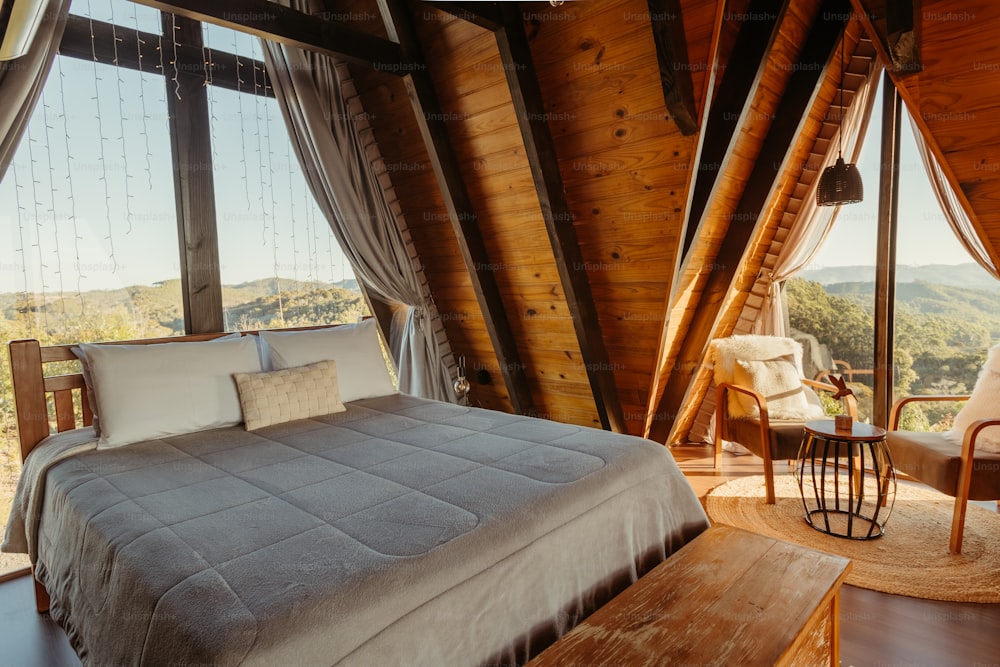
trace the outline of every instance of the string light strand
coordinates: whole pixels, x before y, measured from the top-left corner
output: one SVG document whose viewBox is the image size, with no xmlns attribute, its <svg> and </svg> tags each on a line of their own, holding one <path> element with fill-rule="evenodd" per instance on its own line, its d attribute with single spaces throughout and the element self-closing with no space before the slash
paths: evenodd
<svg viewBox="0 0 1000 667">
<path fill-rule="evenodd" d="M 106 224 L 108 233 L 105 239 L 108 243 L 109 251 L 109 257 L 113 273 L 117 273 L 117 260 L 115 252 L 111 212 L 111 197 L 108 185 L 108 178 L 104 148 L 105 137 L 100 106 L 99 83 L 102 79 L 99 75 L 98 60 L 96 54 L 96 40 L 93 27 L 92 13 L 89 0 L 87 10 L 89 24 L 94 75 L 94 97 L 92 98 L 95 103 L 98 141 L 98 156 L 101 172 L 98 178 L 103 184 L 105 202 Z"/>
<path fill-rule="evenodd" d="M 69 135 L 68 116 L 66 108 L 65 75 L 62 68 L 63 57 L 56 57 L 56 63 L 58 78 L 60 86 L 61 118 L 63 122 L 64 135 L 66 142 L 65 152 L 66 162 L 66 172 L 67 202 L 70 212 L 68 218 L 72 224 L 74 251 L 74 257 L 76 273 L 76 286 L 77 296 L 80 302 L 81 309 L 85 306 L 82 290 L 82 281 L 85 277 L 81 260 L 80 245 L 82 238 L 79 232 L 76 214 L 72 172 L 72 161 L 76 159 L 71 154 L 69 143 Z"/>
</svg>

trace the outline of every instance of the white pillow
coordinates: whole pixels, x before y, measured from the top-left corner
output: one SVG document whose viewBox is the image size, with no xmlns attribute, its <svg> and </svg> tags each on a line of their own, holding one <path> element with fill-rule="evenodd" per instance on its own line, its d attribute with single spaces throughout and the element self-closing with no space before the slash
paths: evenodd
<svg viewBox="0 0 1000 667">
<path fill-rule="evenodd" d="M 80 346 L 89 363 L 101 426 L 98 448 L 111 448 L 146 440 L 237 424 L 243 421 L 239 398 L 233 374 L 239 372 L 260 372 L 261 365 L 256 342 L 248 336 L 226 341 L 184 342 L 142 345 L 118 345 L 84 344 Z"/>
<path fill-rule="evenodd" d="M 817 416 L 806 397 L 799 373 L 791 354 L 767 360 L 736 360 L 734 368 L 734 383 L 760 393 L 765 398 L 770 419 L 806 419 Z M 733 391 L 745 414 L 757 419 L 760 415 L 758 405 L 751 397 Z"/>
<path fill-rule="evenodd" d="M 82 345 L 74 346 L 69 350 L 77 357 L 81 364 L 81 374 L 83 375 L 86 388 L 87 400 L 90 406 L 92 413 L 92 426 L 97 436 L 101 435 L 100 422 L 93 379 L 90 364 Z M 229 340 L 237 340 L 243 337 L 241 333 L 231 333 L 211 340 L 210 342 L 219 342 Z M 257 342 L 258 352 L 263 364 L 263 353 L 259 342 Z M 257 337 L 252 337 L 255 341 Z"/>
<path fill-rule="evenodd" d="M 969 399 L 954 418 L 952 429 L 944 433 L 945 437 L 953 443 L 961 445 L 967 428 L 976 420 L 991 418 L 1000 418 L 1000 344 L 991 348 Z M 981 430 L 976 440 L 976 451 L 984 451 L 1000 453 L 1000 426 L 991 426 Z"/>
<path fill-rule="evenodd" d="M 280 332 L 276 331 L 263 331 L 259 334 L 266 344 L 273 369 L 277 370 L 305 365 L 329 359 L 336 361 L 341 401 L 346 402 L 396 393 L 396 389 L 391 380 L 379 343 L 376 320 L 370 319 L 360 323 L 317 330 Z"/>
<path fill-rule="evenodd" d="M 237 384 L 246 429 L 249 431 L 294 420 L 342 412 L 346 410 L 339 397 L 336 361 L 326 360 L 309 365 L 263 373 L 235 373 L 234 378 Z"/>
</svg>

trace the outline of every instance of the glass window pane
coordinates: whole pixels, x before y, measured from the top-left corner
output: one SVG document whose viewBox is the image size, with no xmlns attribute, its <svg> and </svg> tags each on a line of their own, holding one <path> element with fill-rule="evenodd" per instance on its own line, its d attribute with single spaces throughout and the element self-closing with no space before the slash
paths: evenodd
<svg viewBox="0 0 1000 667">
<path fill-rule="evenodd" d="M 249 34 L 218 26 L 208 23 L 203 23 L 203 37 L 205 46 L 215 50 L 219 50 L 234 54 L 240 57 L 262 61 L 264 57 L 260 39 Z M 247 76 L 243 77 L 252 87 L 252 82 Z"/>
<path fill-rule="evenodd" d="M 161 34 L 160 11 L 125 0 L 76 0 L 71 6 L 71 13 L 100 21 L 155 34 Z"/>
<path fill-rule="evenodd" d="M 44 344 L 138 338 L 184 333 L 179 277 L 178 246 L 164 83 L 162 77 L 58 56 L 11 165 L 0 184 L 0 339 L 37 338 Z M 0 521 L 6 521 L 20 466 L 8 356 L 5 351 L 0 357 Z M 0 556 L 0 572 L 24 566 L 24 558 Z M 52 372 L 74 372 L 75 363 Z"/>
<path fill-rule="evenodd" d="M 895 296 L 894 389 L 895 398 L 913 394 L 964 394 L 972 391 L 990 346 L 1000 339 L 1000 311 L 996 298 L 998 282 L 966 253 L 950 228 L 936 199 L 914 141 L 911 126 L 904 117 L 901 140 L 900 195 Z M 901 427 L 910 430 L 944 431 L 950 429 L 961 402 L 935 402 L 912 403 L 901 416 Z"/>
<path fill-rule="evenodd" d="M 213 87 L 210 91 L 211 128 L 225 323 L 227 330 L 235 330 L 354 322 L 368 311 L 350 267 L 308 188 L 291 145 L 276 99 Z"/>
<path fill-rule="evenodd" d="M 874 289 L 876 254 L 880 149 L 880 87 L 876 96 L 874 113 L 857 163 L 865 188 L 864 202 L 841 206 L 832 230 L 811 264 L 796 277 L 786 281 L 784 293 L 792 336 L 807 336 L 806 348 L 814 344 L 808 336 L 815 337 L 816 351 L 807 350 L 806 358 L 820 359 L 821 368 L 804 360 L 804 372 L 815 377 L 831 371 L 844 374 L 858 401 L 859 420 L 869 422 L 871 418 L 874 374 Z"/>
</svg>

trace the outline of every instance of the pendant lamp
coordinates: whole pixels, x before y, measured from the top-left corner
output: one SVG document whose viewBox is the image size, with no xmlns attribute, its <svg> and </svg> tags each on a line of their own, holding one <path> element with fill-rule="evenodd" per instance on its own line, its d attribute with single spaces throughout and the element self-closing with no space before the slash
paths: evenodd
<svg viewBox="0 0 1000 667">
<path fill-rule="evenodd" d="M 838 157 L 834 165 L 826 168 L 821 175 L 817 188 L 817 205 L 824 206 L 858 203 L 863 200 L 863 186 L 860 173 L 855 164 L 844 162 L 842 155 L 844 107 L 843 102 L 844 74 L 845 67 L 844 46 L 846 39 L 846 29 L 842 44 L 841 74 L 840 85 L 840 130 L 838 134 Z"/>
</svg>

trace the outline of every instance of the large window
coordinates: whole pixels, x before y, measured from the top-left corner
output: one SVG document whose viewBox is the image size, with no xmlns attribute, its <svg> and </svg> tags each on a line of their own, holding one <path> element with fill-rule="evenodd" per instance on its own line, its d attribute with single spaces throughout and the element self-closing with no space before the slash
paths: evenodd
<svg viewBox="0 0 1000 667">
<path fill-rule="evenodd" d="M 292 148 L 277 100 L 266 95 L 263 72 L 255 69 L 262 56 L 259 40 L 233 31 L 215 27 L 205 30 L 206 44 L 225 47 L 242 56 L 237 62 L 243 87 L 255 94 L 214 87 L 209 91 L 213 170 L 223 289 L 224 322 L 227 330 L 236 330 L 353 322 L 368 312 L 351 270 L 306 183 Z"/>
<path fill-rule="evenodd" d="M 867 190 L 864 202 L 841 207 L 832 230 L 810 266 L 796 277 L 787 281 L 784 288 L 791 335 L 802 340 L 805 348 L 804 371 L 814 379 L 830 370 L 844 374 L 853 389 L 858 402 L 859 419 L 870 422 L 872 412 L 874 349 L 874 290 L 878 209 L 878 187 L 880 155 L 878 113 L 873 113 L 857 164 Z M 879 110 L 880 98 L 876 97 L 874 110 Z"/>
<path fill-rule="evenodd" d="M 204 31 L 206 48 L 195 51 L 161 36 L 163 20 L 157 11 L 122 0 L 89 0 L 74 3 L 62 54 L 57 57 L 27 131 L 0 186 L 0 341 L 35 337 L 45 344 L 176 335 L 184 333 L 191 314 L 184 312 L 172 142 L 191 142 L 191 137 L 173 137 L 167 109 L 175 54 L 187 50 L 188 63 L 217 58 L 230 64 L 237 53 L 241 72 L 229 67 L 203 72 L 208 91 L 214 180 L 225 328 L 238 329 L 355 321 L 367 310 L 351 271 L 304 183 L 277 105 L 265 85 L 258 40 L 215 28 Z M 5 525 L 20 468 L 8 357 L 5 351 L 0 356 L 0 516 Z M 0 574 L 26 565 L 23 557 L 0 555 Z"/>
<path fill-rule="evenodd" d="M 894 385 L 895 398 L 911 394 L 951 395 L 971 392 L 991 344 L 1000 340 L 1000 307 L 997 300 L 998 282 L 968 256 L 952 232 L 935 198 L 913 138 L 911 124 L 904 118 L 901 130 L 900 190 L 907 195 L 900 200 L 895 298 Z M 901 416 L 902 427 L 912 430 L 948 431 L 961 403 L 935 401 L 912 404 Z"/>
<path fill-rule="evenodd" d="M 998 282 L 968 256 L 948 226 L 933 193 L 914 141 L 911 126 L 904 114 L 901 132 L 892 379 L 894 399 L 911 394 L 961 394 L 971 391 L 990 345 L 1000 340 L 1000 308 L 997 301 Z M 877 219 L 881 129 L 879 119 L 882 91 L 880 86 L 859 165 L 867 191 L 865 202 L 842 207 L 830 236 L 810 268 L 786 284 L 790 326 L 817 337 L 827 361 L 853 383 L 863 420 L 871 417 L 874 352 L 874 311 Z M 948 430 L 960 403 L 916 403 L 902 415 L 901 427 L 914 430 Z"/>
</svg>

